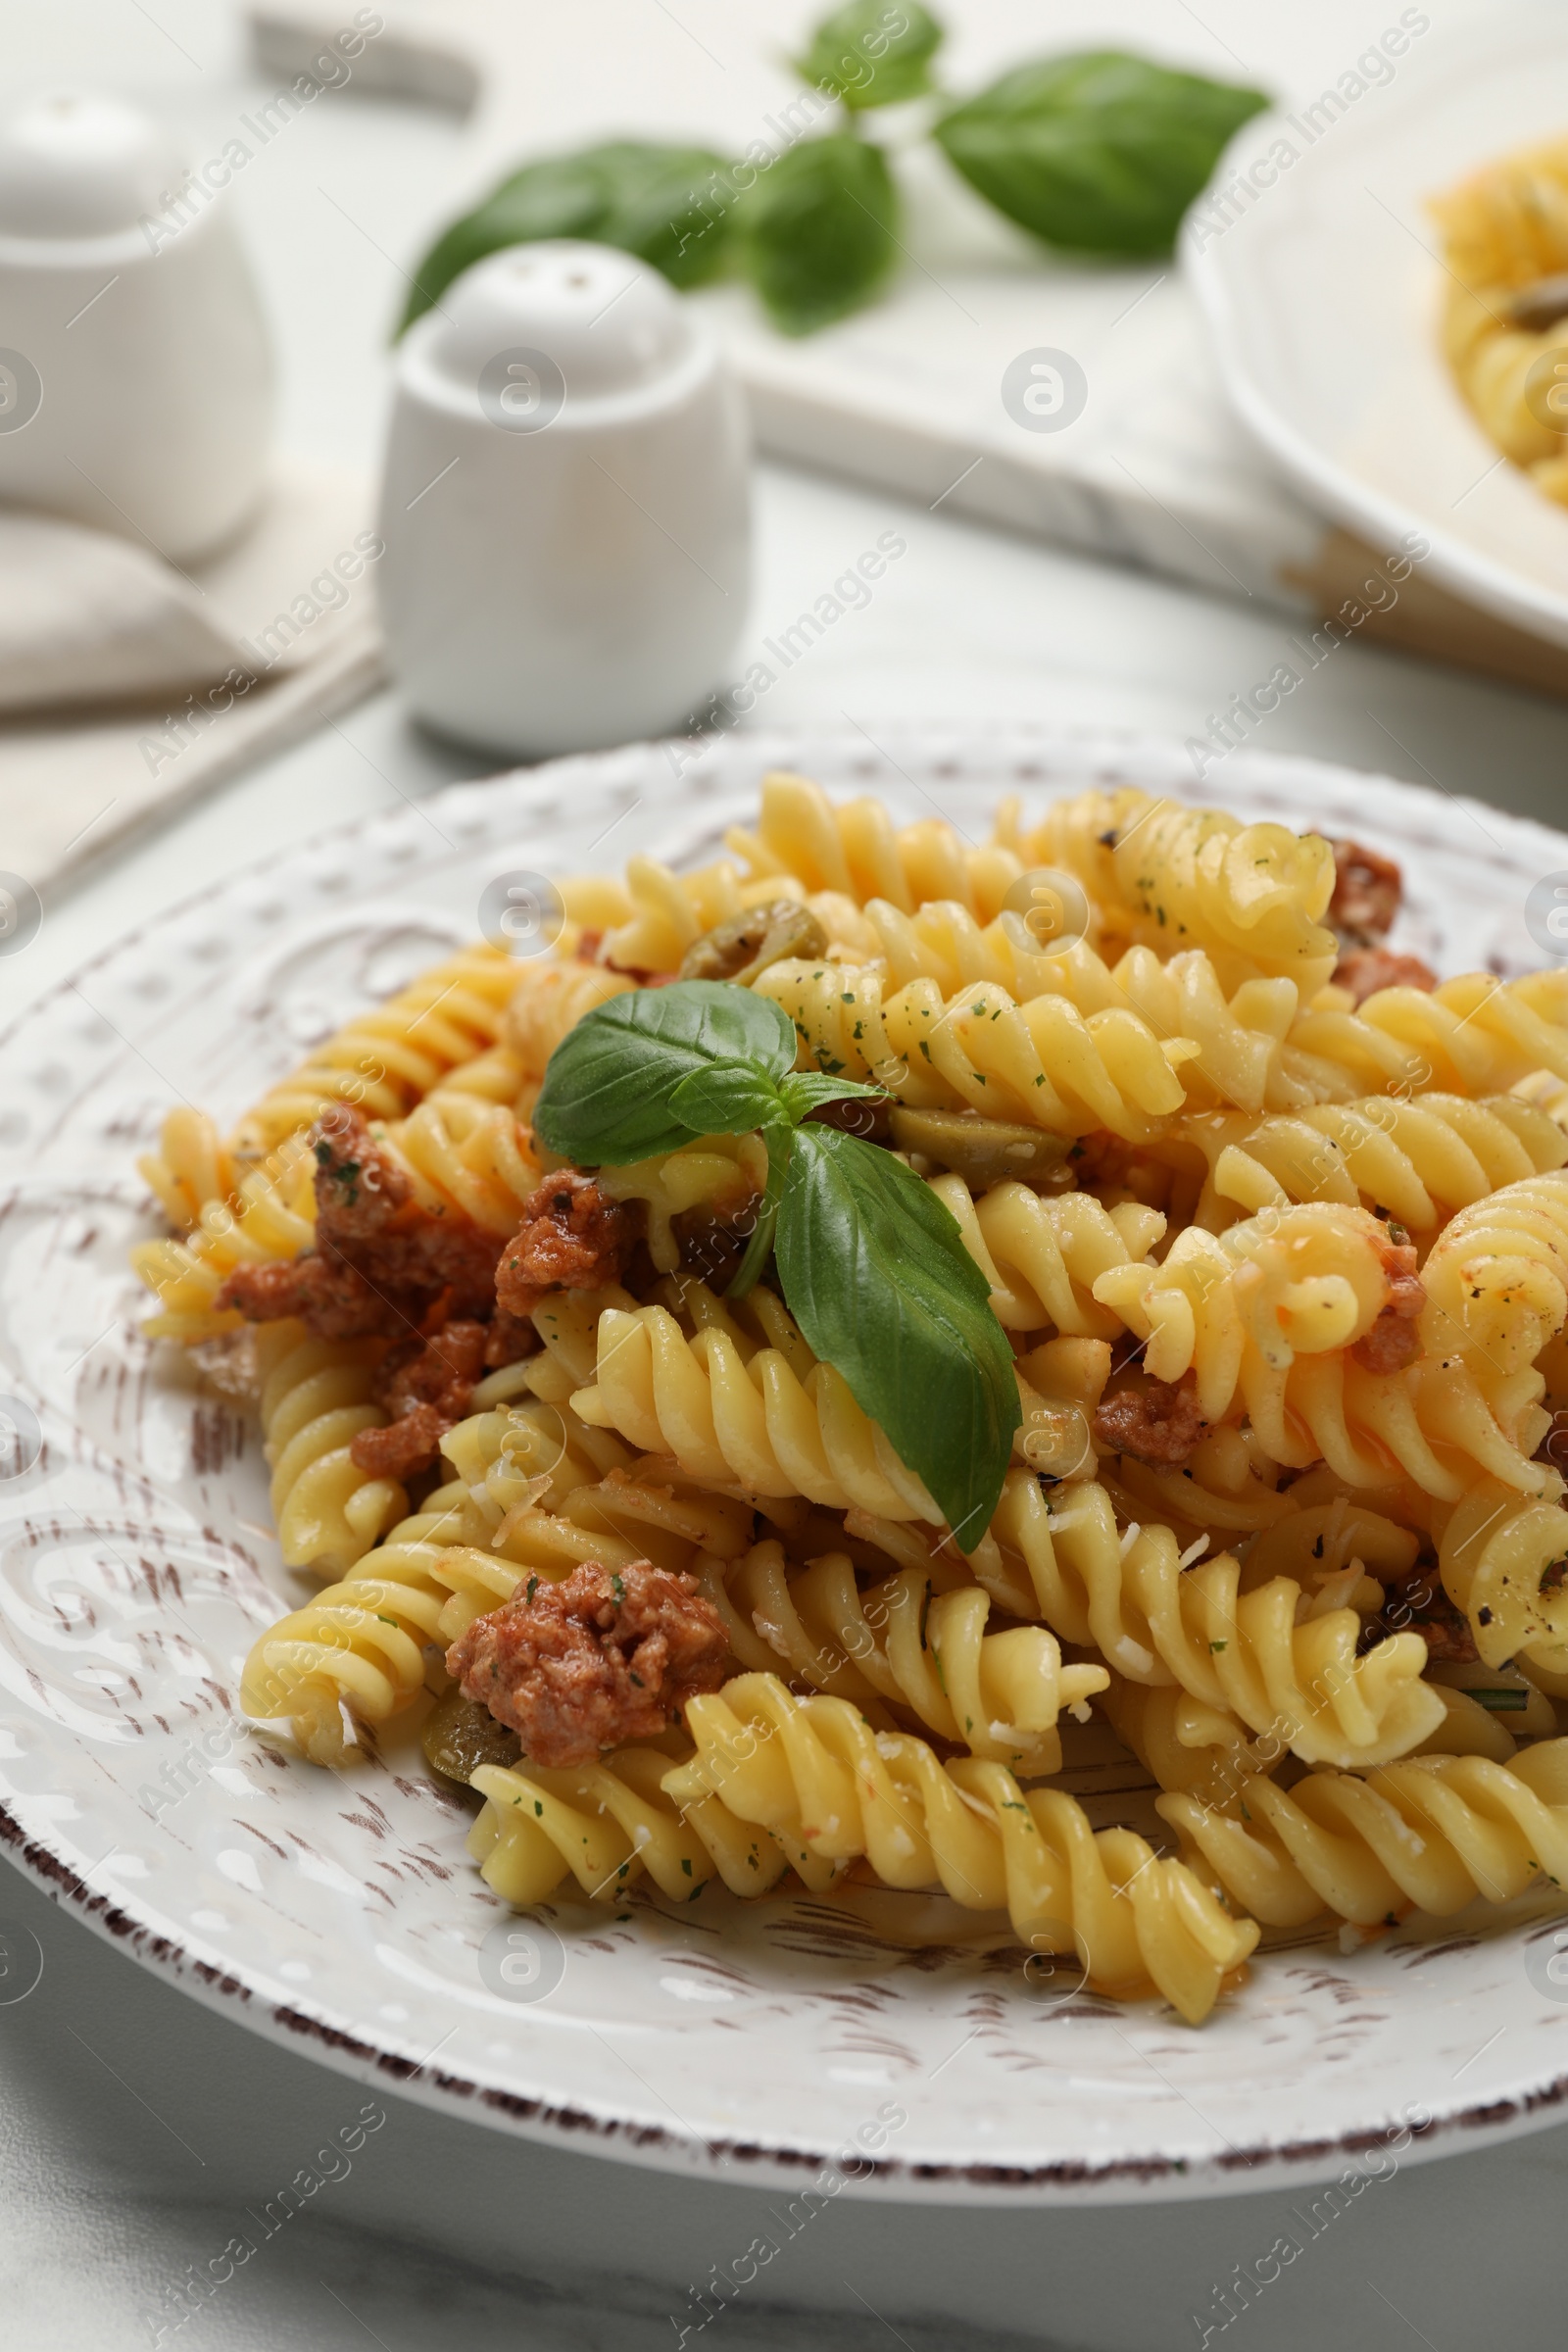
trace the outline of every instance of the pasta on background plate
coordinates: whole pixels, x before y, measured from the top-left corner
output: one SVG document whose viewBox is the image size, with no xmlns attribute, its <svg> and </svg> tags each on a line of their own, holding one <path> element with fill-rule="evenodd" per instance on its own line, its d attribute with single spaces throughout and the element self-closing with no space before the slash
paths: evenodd
<svg viewBox="0 0 1568 2352">
<path fill-rule="evenodd" d="M 1561 1883 L 1568 1856 L 1568 974 L 1439 977 L 1394 946 L 1399 870 L 1377 851 L 1117 789 L 999 813 L 987 844 L 775 774 L 725 858 L 686 875 L 638 857 L 621 876 L 564 881 L 562 937 L 531 960 L 474 947 L 324 1043 L 226 1135 L 182 1107 L 142 1168 L 173 1230 L 134 1253 L 158 1305 L 150 1335 L 185 1348 L 260 1414 L 284 1564 L 320 1582 L 256 1642 L 239 1692 L 245 1714 L 332 1770 L 416 1737 L 432 1771 L 474 1794 L 473 1859 L 505 1901 L 693 1901 L 874 1885 L 932 1893 L 1035 1952 L 1063 1954 L 1103 1996 L 1160 1996 L 1194 2024 L 1243 1982 L 1260 1935 L 1365 1934 Z M 1134 1821 L 1092 1788 L 1108 1757 L 1158 1791 Z"/>
</svg>

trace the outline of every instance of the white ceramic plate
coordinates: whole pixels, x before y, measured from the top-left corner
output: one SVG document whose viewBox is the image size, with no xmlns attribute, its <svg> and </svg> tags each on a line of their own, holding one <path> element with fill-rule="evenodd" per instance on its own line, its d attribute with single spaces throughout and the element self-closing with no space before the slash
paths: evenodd
<svg viewBox="0 0 1568 2352">
<path fill-rule="evenodd" d="M 1183 236 L 1183 259 L 1211 329 L 1224 384 L 1248 426 L 1310 502 L 1379 549 L 1394 552 L 1406 532 L 1421 531 L 1432 544 L 1426 574 L 1477 606 L 1541 636 L 1568 645 L 1568 512 L 1544 499 L 1497 451 L 1462 403 L 1442 355 L 1437 334 L 1446 280 L 1427 201 L 1488 159 L 1568 130 L 1568 49 L 1557 6 L 1530 6 L 1490 15 L 1480 29 L 1451 37 L 1436 24 L 1398 62 L 1394 81 L 1365 90 L 1310 143 L 1299 117 L 1258 117 L 1233 142 L 1214 183 L 1223 187 L 1284 135 L 1298 155 L 1221 234 L 1205 236 L 1195 211 Z"/>
<path fill-rule="evenodd" d="M 514 1998 L 480 1975 L 479 1944 L 505 1915 L 465 1855 L 466 1811 L 405 1747 L 351 1780 L 316 1771 L 235 1726 L 233 1689 L 254 1633 L 308 1587 L 279 1568 L 255 1430 L 140 1340 L 125 1247 L 157 1227 L 130 1162 L 179 1096 L 231 1116 L 330 1025 L 475 930 L 479 891 L 500 870 L 611 866 L 644 843 L 689 856 L 749 810 L 767 765 L 795 764 L 837 791 L 881 790 L 903 818 L 942 811 L 978 839 L 1002 791 L 1041 798 L 1102 778 L 1186 795 L 1189 761 L 1166 742 L 923 731 L 921 736 L 741 738 L 710 745 L 680 782 L 665 747 L 567 760 L 343 829 L 194 901 L 107 952 L 0 1039 L 0 1388 L 38 1415 L 47 1443 L 38 1466 L 0 1485 L 0 1835 L 14 1860 L 124 1950 L 257 2032 L 495 2126 L 646 2163 L 798 2180 L 892 2103 L 906 2119 L 885 2138 L 871 2194 L 1009 2200 L 1204 2192 L 1324 2175 L 1406 2114 L 1430 2114 L 1424 2153 L 1553 2121 L 1568 2085 L 1568 2006 L 1544 1973 L 1553 1922 L 1538 1903 L 1499 1924 L 1469 1915 L 1343 1956 L 1337 1936 L 1299 1939 L 1267 1957 L 1200 2032 L 1159 2008 L 1032 1992 L 999 1938 L 911 1950 L 879 1921 L 810 1902 L 551 1912 L 564 1968 L 537 1999 Z M 1448 969 L 1520 961 L 1523 896 L 1541 873 L 1568 868 L 1568 841 L 1517 818 L 1312 762 L 1236 756 L 1223 794 L 1238 808 L 1362 836 L 1404 861 L 1412 900 L 1403 937 Z M 1100 1822 L 1139 1812 L 1135 1773 L 1088 1766 L 1081 1777 Z"/>
</svg>

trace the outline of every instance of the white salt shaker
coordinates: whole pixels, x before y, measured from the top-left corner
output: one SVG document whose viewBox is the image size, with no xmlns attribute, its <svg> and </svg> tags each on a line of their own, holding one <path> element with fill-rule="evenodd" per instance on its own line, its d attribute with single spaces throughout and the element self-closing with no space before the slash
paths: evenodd
<svg viewBox="0 0 1568 2352">
<path fill-rule="evenodd" d="M 0 500 L 51 510 L 130 539 L 180 564 L 221 544 L 250 516 L 264 486 L 272 414 L 272 380 L 268 339 L 255 285 L 220 193 L 234 166 L 219 154 L 189 172 L 172 139 L 140 111 L 109 97 L 63 90 L 34 100 L 0 123 Z"/>
<path fill-rule="evenodd" d="M 675 727 L 719 684 L 746 616 L 751 553 L 746 430 L 739 393 L 706 325 L 654 270 L 612 248 L 561 239 L 509 249 L 469 269 L 407 334 L 398 353 L 396 397 L 382 488 L 378 591 L 393 667 L 415 714 L 486 752 L 525 757 L 599 747 Z"/>
</svg>

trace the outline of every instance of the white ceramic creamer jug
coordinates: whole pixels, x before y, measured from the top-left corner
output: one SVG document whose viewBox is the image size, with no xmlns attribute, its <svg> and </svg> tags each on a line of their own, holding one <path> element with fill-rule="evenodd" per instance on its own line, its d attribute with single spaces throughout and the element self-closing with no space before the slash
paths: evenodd
<svg viewBox="0 0 1568 2352">
<path fill-rule="evenodd" d="M 178 148 L 147 116 L 114 98 L 65 91 L 37 98 L 0 122 L 0 500 L 53 511 L 125 537 L 180 564 L 222 543 L 250 516 L 263 492 L 272 418 L 272 376 L 267 334 L 251 272 L 218 184 L 186 170 Z"/>
<path fill-rule="evenodd" d="M 746 618 L 751 555 L 746 429 L 739 394 L 706 325 L 654 270 L 611 248 L 564 240 L 510 248 L 469 269 L 409 331 L 401 347 L 378 530 L 386 546 L 377 583 L 392 664 L 412 710 L 441 730 L 492 753 L 528 757 L 607 745 L 675 727 L 717 684 Z"/>
</svg>

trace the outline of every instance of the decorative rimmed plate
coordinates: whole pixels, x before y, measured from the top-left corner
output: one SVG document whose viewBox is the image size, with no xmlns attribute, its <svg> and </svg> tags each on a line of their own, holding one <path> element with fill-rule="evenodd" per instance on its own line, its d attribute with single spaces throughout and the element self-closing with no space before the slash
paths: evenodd
<svg viewBox="0 0 1568 2352">
<path fill-rule="evenodd" d="M 1568 131 L 1568 53 L 1555 8 L 1530 5 L 1486 16 L 1484 24 L 1455 35 L 1434 23 L 1383 68 L 1393 78 L 1349 99 L 1337 86 L 1294 115 L 1259 116 L 1236 136 L 1213 181 L 1217 191 L 1250 181 L 1226 226 L 1207 201 L 1194 208 L 1183 234 L 1183 261 L 1207 319 L 1225 387 L 1247 425 L 1312 505 L 1390 555 L 1411 531 L 1431 542 L 1423 572 L 1480 609 L 1558 644 L 1568 644 L 1568 512 L 1548 501 L 1494 447 L 1458 395 L 1439 344 L 1440 318 L 1447 281 L 1427 201 L 1493 157 Z"/>
<path fill-rule="evenodd" d="M 1330 1936 L 1273 1951 L 1200 2032 L 1152 2003 L 1121 2009 L 1056 1981 L 1033 1985 L 996 1936 L 925 1946 L 918 1901 L 846 1914 L 822 1903 L 552 1911 L 536 1956 L 502 1973 L 482 1946 L 506 1914 L 466 1859 L 463 1806 L 434 1788 L 410 1747 L 340 1781 L 237 1726 L 232 1697 L 244 1649 L 302 1585 L 278 1566 L 255 1430 L 141 1338 L 124 1249 L 156 1226 L 130 1162 L 181 1096 L 230 1116 L 342 1015 L 476 931 L 479 893 L 498 872 L 611 866 L 641 845 L 692 858 L 749 810 L 768 765 L 794 765 L 840 793 L 880 790 L 902 819 L 941 812 L 977 839 L 1002 793 L 1041 799 L 1102 779 L 1193 798 L 1187 755 L 1161 740 L 928 730 L 915 735 L 730 738 L 690 757 L 660 745 L 566 760 L 339 830 L 181 906 L 97 958 L 0 1038 L 0 1386 L 24 1457 L 33 1414 L 42 1455 L 0 1485 L 0 1833 L 13 1859 L 122 1949 L 254 2030 L 497 2127 L 648 2164 L 794 2180 L 868 2132 L 872 2195 L 1015 2200 L 1198 2193 L 1327 2175 L 1381 2132 L 1429 2117 L 1415 2151 L 1431 2153 L 1556 2119 L 1568 2094 L 1568 1992 L 1549 1974 L 1555 1921 L 1544 1903 L 1404 1931 L 1348 1954 Z M 1490 809 L 1308 761 L 1239 755 L 1226 762 L 1222 796 L 1240 811 L 1354 834 L 1402 859 L 1410 898 L 1401 940 L 1446 969 L 1530 963 L 1522 902 L 1541 875 L 1568 867 L 1568 840 Z M 1085 1772 L 1102 1822 L 1138 1806 L 1126 1773 Z"/>
</svg>

